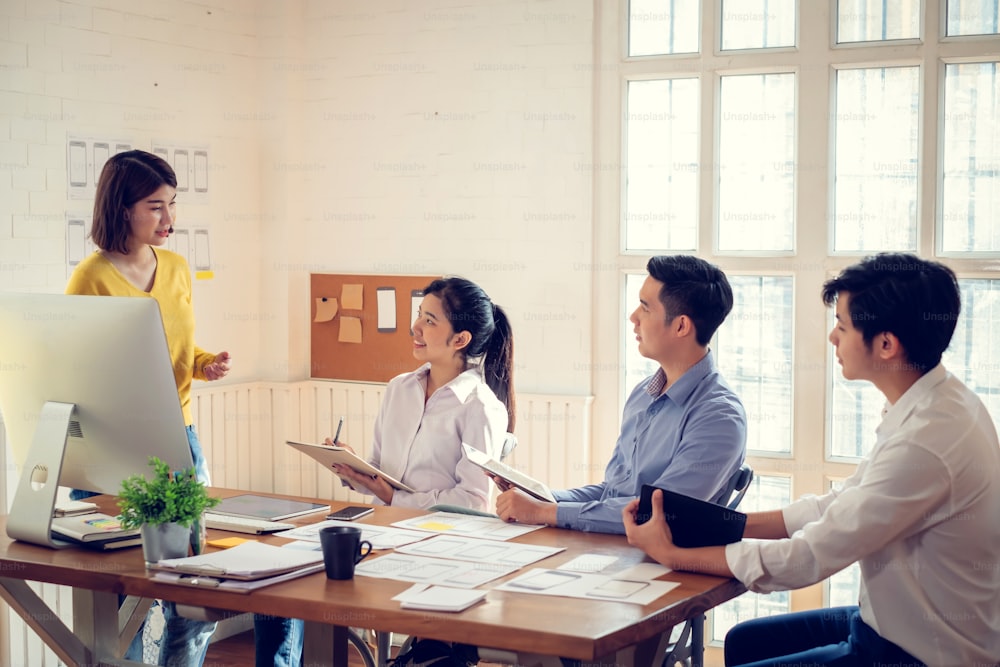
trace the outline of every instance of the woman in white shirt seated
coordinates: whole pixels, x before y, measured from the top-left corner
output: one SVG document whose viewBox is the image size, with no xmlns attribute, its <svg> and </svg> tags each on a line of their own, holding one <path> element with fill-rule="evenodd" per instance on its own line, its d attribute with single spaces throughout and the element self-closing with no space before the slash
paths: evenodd
<svg viewBox="0 0 1000 667">
<path fill-rule="evenodd" d="M 413 323 L 413 356 L 424 364 L 414 371 L 397 376 L 387 385 L 376 422 L 371 464 L 415 490 L 411 492 L 395 489 L 381 478 L 373 478 L 342 465 L 333 469 L 351 488 L 374 495 L 376 503 L 425 509 L 437 504 L 451 504 L 479 510 L 488 509 L 491 480 L 462 454 L 463 443 L 499 458 L 507 432 L 514 431 L 515 403 L 512 379 L 513 337 L 508 317 L 477 284 L 462 278 L 450 277 L 432 281 L 426 288 L 417 318 Z M 303 623 L 299 620 L 260 616 L 255 618 L 256 665 L 260 666 L 295 667 L 301 664 Z"/>
</svg>

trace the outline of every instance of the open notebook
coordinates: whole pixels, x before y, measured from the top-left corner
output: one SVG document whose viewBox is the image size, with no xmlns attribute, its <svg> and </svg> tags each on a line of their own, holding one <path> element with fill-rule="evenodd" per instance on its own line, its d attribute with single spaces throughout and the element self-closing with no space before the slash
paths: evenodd
<svg viewBox="0 0 1000 667">
<path fill-rule="evenodd" d="M 413 493 L 415 490 L 370 464 L 349 450 L 340 447 L 321 444 L 304 443 L 288 440 L 286 444 L 310 456 L 329 469 L 335 464 L 341 464 L 349 466 L 359 473 L 380 477 L 395 488 Z"/>
<path fill-rule="evenodd" d="M 556 502 L 551 490 L 543 483 L 517 470 L 512 467 L 493 458 L 483 452 L 463 443 L 463 449 L 467 457 L 471 462 L 489 473 L 506 481 L 536 498 L 548 502 Z"/>
</svg>

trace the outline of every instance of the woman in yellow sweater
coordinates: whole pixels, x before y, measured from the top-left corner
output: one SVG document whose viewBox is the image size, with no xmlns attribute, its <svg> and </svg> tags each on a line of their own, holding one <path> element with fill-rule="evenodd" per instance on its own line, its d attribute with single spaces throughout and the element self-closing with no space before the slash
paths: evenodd
<svg viewBox="0 0 1000 667">
<path fill-rule="evenodd" d="M 74 294 L 153 298 L 158 302 L 192 455 L 200 481 L 210 483 L 208 469 L 193 423 L 190 407 L 192 379 L 215 380 L 224 377 L 229 372 L 230 354 L 224 351 L 214 355 L 197 347 L 194 341 L 194 319 L 190 271 L 184 258 L 163 248 L 173 230 L 177 180 L 172 167 L 161 158 L 148 152 L 135 150 L 116 154 L 104 166 L 97 187 L 91 236 L 99 250 L 82 261 L 70 277 L 65 293 Z M 162 602 L 166 623 L 160 647 L 159 664 L 201 666 L 215 624 L 190 620 L 178 615 L 172 603 Z M 124 657 L 142 661 L 141 630 Z M 74 499 L 90 495 L 85 491 L 73 490 Z"/>
</svg>

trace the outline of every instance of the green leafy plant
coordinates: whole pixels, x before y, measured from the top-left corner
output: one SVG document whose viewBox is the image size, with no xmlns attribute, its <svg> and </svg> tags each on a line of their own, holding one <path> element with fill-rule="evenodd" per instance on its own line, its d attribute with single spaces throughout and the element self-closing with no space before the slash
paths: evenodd
<svg viewBox="0 0 1000 667">
<path fill-rule="evenodd" d="M 210 497 L 204 484 L 197 480 L 195 467 L 173 473 L 168 464 L 156 457 L 150 457 L 149 462 L 155 471 L 151 480 L 138 473 L 123 480 L 119 494 L 118 506 L 121 511 L 120 523 L 127 529 L 137 528 L 145 524 L 155 525 L 173 522 L 189 527 L 208 509 L 218 504 L 221 499 Z"/>
</svg>

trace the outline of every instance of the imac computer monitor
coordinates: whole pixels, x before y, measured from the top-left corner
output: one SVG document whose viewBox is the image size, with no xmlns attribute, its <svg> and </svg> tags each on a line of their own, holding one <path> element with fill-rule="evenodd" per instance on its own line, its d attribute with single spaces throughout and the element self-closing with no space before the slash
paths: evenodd
<svg viewBox="0 0 1000 667">
<path fill-rule="evenodd" d="M 193 465 L 158 304 L 153 298 L 0 293 L 0 414 L 19 480 L 8 518 L 7 533 L 12 538 L 55 547 L 62 546 L 49 532 L 58 486 L 118 495 L 122 479 L 134 474 L 152 474 L 148 457 L 157 456 L 178 471 Z"/>
</svg>

